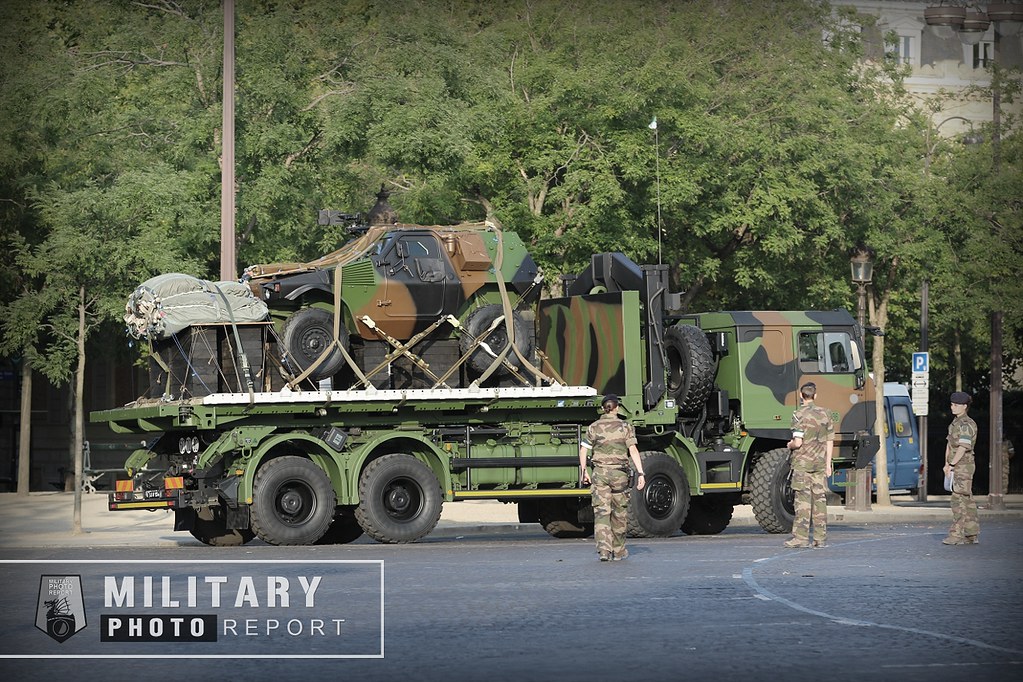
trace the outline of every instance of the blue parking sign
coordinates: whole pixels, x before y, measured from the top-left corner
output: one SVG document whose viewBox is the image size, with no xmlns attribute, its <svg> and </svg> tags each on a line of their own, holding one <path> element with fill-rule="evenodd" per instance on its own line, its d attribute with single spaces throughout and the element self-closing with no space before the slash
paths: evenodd
<svg viewBox="0 0 1023 682">
<path fill-rule="evenodd" d="M 912 372 L 929 372 L 929 352 L 916 352 L 912 354 Z"/>
</svg>

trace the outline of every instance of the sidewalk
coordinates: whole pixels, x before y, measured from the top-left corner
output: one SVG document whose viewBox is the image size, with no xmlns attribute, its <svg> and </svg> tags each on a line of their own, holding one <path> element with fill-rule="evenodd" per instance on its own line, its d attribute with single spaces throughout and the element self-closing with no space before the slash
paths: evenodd
<svg viewBox="0 0 1023 682">
<path fill-rule="evenodd" d="M 173 532 L 173 513 L 169 511 L 150 512 L 142 511 L 109 512 L 106 493 L 82 494 L 82 534 L 72 534 L 74 494 L 61 492 L 33 492 L 26 499 L 13 493 L 0 493 L 0 548 L 113 547 L 117 546 L 154 547 L 198 544 L 188 532 Z M 451 537 L 516 533 L 543 533 L 538 524 L 519 524 L 516 505 L 487 499 L 444 504 L 440 523 L 429 537 Z M 948 495 L 930 496 L 927 503 L 918 503 L 915 498 L 894 496 L 891 507 L 873 506 L 871 511 L 859 512 L 848 510 L 839 505 L 829 506 L 829 523 L 857 525 L 929 522 L 944 524 L 952 522 Z M 1005 511 L 980 510 L 980 519 L 1023 519 L 1023 494 L 1005 496 Z M 745 505 L 735 508 L 730 528 L 759 528 L 750 507 Z M 987 505 L 988 496 L 978 496 L 978 504 Z"/>
</svg>

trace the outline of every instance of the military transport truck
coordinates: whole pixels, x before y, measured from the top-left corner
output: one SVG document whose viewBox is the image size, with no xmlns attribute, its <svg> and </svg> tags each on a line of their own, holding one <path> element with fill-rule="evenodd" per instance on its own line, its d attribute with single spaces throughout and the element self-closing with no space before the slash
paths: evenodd
<svg viewBox="0 0 1023 682">
<path fill-rule="evenodd" d="M 765 531 L 788 532 L 793 518 L 786 443 L 799 385 L 811 379 L 818 384 L 818 403 L 831 410 L 836 429 L 835 466 L 864 465 L 877 451 L 877 438 L 870 434 L 875 390 L 865 370 L 857 326 L 845 311 L 678 313 L 679 295 L 667 293 L 667 266 L 638 266 L 620 253 L 597 254 L 584 272 L 564 280 L 562 296 L 543 300 L 507 293 L 500 246 L 519 243 L 489 225 L 473 241 L 487 245 L 498 300 L 468 296 L 448 309 L 448 333 L 464 352 L 452 362 L 429 363 L 419 354 L 438 328 L 422 319 L 395 337 L 396 324 L 380 337 L 391 350 L 366 363 L 340 343 L 342 325 L 363 335 L 381 327 L 387 314 L 380 267 L 401 267 L 425 283 L 433 266 L 420 265 L 411 250 L 394 250 L 393 243 L 409 233 L 435 235 L 449 257 L 463 246 L 448 248 L 444 230 L 388 227 L 381 230 L 388 245 L 327 271 L 332 278 L 331 335 L 308 354 L 306 370 L 336 348 L 346 357 L 327 387 L 307 388 L 292 375 L 280 390 L 235 390 L 145 398 L 125 407 L 94 412 L 90 419 L 144 440 L 125 462 L 126 474 L 109 498 L 110 510 L 174 509 L 176 527 L 211 545 L 240 544 L 256 536 L 271 544 L 348 543 L 364 533 L 381 542 L 411 542 L 428 534 L 439 520 L 442 503 L 481 498 L 516 503 L 522 522 L 538 522 L 554 537 L 588 536 L 593 528 L 588 489 L 579 484 L 577 452 L 585 427 L 596 418 L 601 394 L 619 394 L 623 413 L 636 429 L 648 485 L 633 494 L 628 531 L 636 537 L 718 533 L 728 526 L 734 505 L 748 500 Z M 527 365 L 511 368 L 499 382 L 487 381 L 486 373 L 505 361 L 513 342 L 524 332 Z M 496 304 L 502 312 L 478 335 L 464 329 L 477 311 Z M 464 372 L 469 358 L 482 347 L 481 336 L 503 327 L 504 343 L 489 344 L 478 367 Z M 275 355 L 274 336 L 264 334 L 253 352 Z M 377 371 L 405 360 L 411 374 L 398 376 Z M 375 291 L 358 305 L 348 286 Z M 205 336 L 228 345 L 241 334 L 219 333 Z M 303 274 L 325 285 L 324 272 L 303 269 Z M 522 331 L 514 329 L 509 312 L 520 312 Z M 206 363 L 233 354 L 203 354 Z M 363 280 L 345 268 L 362 267 Z"/>
</svg>

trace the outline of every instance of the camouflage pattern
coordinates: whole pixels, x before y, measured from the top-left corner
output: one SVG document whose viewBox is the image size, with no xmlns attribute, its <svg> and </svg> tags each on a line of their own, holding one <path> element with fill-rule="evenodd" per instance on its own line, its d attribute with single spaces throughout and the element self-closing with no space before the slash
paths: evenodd
<svg viewBox="0 0 1023 682">
<path fill-rule="evenodd" d="M 831 413 L 815 404 L 810 403 L 802 406 L 793 413 L 791 421 L 793 438 L 802 438 L 802 446 L 790 452 L 792 473 L 791 486 L 794 493 L 794 507 L 793 538 L 803 542 L 809 542 L 812 526 L 814 542 L 821 544 L 825 542 L 827 532 L 826 481 L 826 443 L 834 438 L 834 429 Z"/>
<path fill-rule="evenodd" d="M 854 460 L 857 435 L 872 432 L 876 395 L 874 384 L 866 371 L 861 340 L 855 336 L 855 320 L 845 311 L 751 311 L 706 313 L 692 316 L 704 331 L 725 333 L 734 349 L 720 359 L 715 383 L 742 407 L 741 420 L 746 431 L 756 437 L 786 440 L 789 432 L 782 426 L 799 404 L 798 387 L 810 380 L 817 385 L 816 404 L 828 410 L 835 425 L 835 460 Z M 806 341 L 817 341 L 819 347 L 806 347 Z"/>
<path fill-rule="evenodd" d="M 792 532 L 794 538 L 804 544 L 810 542 L 811 526 L 813 529 L 813 541 L 822 545 L 826 540 L 827 531 L 826 478 L 823 470 L 811 472 L 792 469 L 791 487 L 794 493 L 794 506 L 795 516 Z"/>
<path fill-rule="evenodd" d="M 629 448 L 638 443 L 632 425 L 612 414 L 604 414 L 588 427 L 582 446 L 591 450 L 590 458 L 593 466 L 591 489 L 594 517 L 594 532 L 598 553 L 607 552 L 621 557 L 625 547 L 628 512 L 629 492 Z"/>
<path fill-rule="evenodd" d="M 802 438 L 802 446 L 792 451 L 790 457 L 792 470 L 804 472 L 821 472 L 825 470 L 827 441 L 834 439 L 835 432 L 831 414 L 826 410 L 814 404 L 807 404 L 794 411 L 791 421 L 793 438 Z"/>
<path fill-rule="evenodd" d="M 1003 455 L 1002 466 L 1002 494 L 1007 496 L 1011 465 L 1011 460 L 1014 456 L 1014 445 L 1007 439 L 1003 439 L 1002 444 L 1002 451 Z"/>
<path fill-rule="evenodd" d="M 641 393 L 643 378 L 639 364 L 640 353 L 628 350 L 640 348 L 639 298 L 635 292 L 611 293 L 547 300 L 540 303 L 537 321 L 538 332 L 537 345 L 542 357 L 541 371 L 552 371 L 568 384 L 593 386 L 600 393 L 613 393 L 624 396 Z"/>
<path fill-rule="evenodd" d="M 383 332 L 398 340 L 407 340 L 449 313 L 462 321 L 474 308 L 502 302 L 496 273 L 504 279 L 513 309 L 522 299 L 531 304 L 539 297 L 541 287 L 534 285 L 540 271 L 518 236 L 488 223 L 470 223 L 452 226 L 426 226 L 402 224 L 372 226 L 361 236 L 336 251 L 308 263 L 282 263 L 253 265 L 246 269 L 250 288 L 275 311 L 289 312 L 304 304 L 317 303 L 332 311 L 337 268 L 340 268 L 341 298 L 344 310 L 344 323 L 351 335 L 375 341 L 379 335 L 360 321 L 363 316 L 369 316 Z"/>
<path fill-rule="evenodd" d="M 598 553 L 608 552 L 614 555 L 620 555 L 624 552 L 628 516 L 629 490 L 628 486 L 629 474 L 618 468 L 594 467 L 591 477 L 591 487 L 594 518 L 594 534 Z"/>
<path fill-rule="evenodd" d="M 972 495 L 972 482 L 976 467 L 974 453 L 974 449 L 978 431 L 976 423 L 967 414 L 955 417 L 948 429 L 949 461 L 954 458 L 959 447 L 964 447 L 966 451 L 953 468 L 953 487 L 950 504 L 953 515 L 953 520 L 948 537 L 956 541 L 963 540 L 967 542 L 975 541 L 979 533 L 979 522 L 976 502 Z"/>
</svg>

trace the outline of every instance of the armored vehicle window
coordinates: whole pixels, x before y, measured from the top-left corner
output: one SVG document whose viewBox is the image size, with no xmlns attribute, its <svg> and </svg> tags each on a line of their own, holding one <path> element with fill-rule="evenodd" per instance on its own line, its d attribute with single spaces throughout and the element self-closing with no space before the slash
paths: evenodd
<svg viewBox="0 0 1023 682">
<path fill-rule="evenodd" d="M 852 371 L 851 360 L 851 341 L 849 335 L 844 332 L 804 332 L 799 335 L 799 359 L 800 369 L 805 372 L 824 373 L 847 373 Z"/>
</svg>

